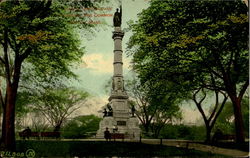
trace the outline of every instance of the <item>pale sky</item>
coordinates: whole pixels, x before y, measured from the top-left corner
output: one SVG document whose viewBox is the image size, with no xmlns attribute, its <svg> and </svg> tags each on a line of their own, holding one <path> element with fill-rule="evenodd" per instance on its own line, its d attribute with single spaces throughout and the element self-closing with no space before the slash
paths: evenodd
<svg viewBox="0 0 250 158">
<path fill-rule="evenodd" d="M 112 37 L 113 26 L 113 17 L 107 16 L 101 19 L 93 18 L 95 20 L 105 20 L 108 25 L 103 28 L 104 29 L 99 28 L 95 33 L 95 35 L 86 37 L 82 32 L 82 43 L 85 48 L 86 52 L 82 59 L 83 63 L 79 67 L 79 68 L 73 71 L 79 76 L 80 82 L 78 83 L 74 82 L 73 85 L 80 89 L 84 89 L 89 92 L 91 96 L 87 102 L 88 106 L 83 106 L 79 114 L 94 114 L 102 117 L 102 113 L 98 113 L 101 109 L 101 107 L 108 103 L 109 94 L 105 91 L 104 87 L 113 74 L 113 53 L 114 45 Z M 126 23 L 130 20 L 137 21 L 137 14 L 149 6 L 148 0 L 127 0 L 123 2 L 122 7 L 123 11 L 122 16 L 122 29 L 129 27 Z M 126 76 L 129 76 L 130 69 L 129 67 L 131 59 L 126 56 L 126 44 L 128 40 L 131 35 L 131 32 L 125 32 L 122 45 L 124 54 L 123 55 L 123 70 L 126 81 Z M 185 105 L 182 109 L 184 118 L 186 123 L 195 122 L 200 118 L 200 114 L 198 112 L 194 107 L 188 108 Z M 117 0 L 110 0 L 110 4 L 103 6 L 105 8 L 109 7 L 113 9 L 104 11 L 105 14 L 114 14 L 114 13 L 119 5 Z"/>
<path fill-rule="evenodd" d="M 113 74 L 113 53 L 114 45 L 112 37 L 113 25 L 113 16 L 106 16 L 99 18 L 92 18 L 93 20 L 97 20 L 106 21 L 107 25 L 103 28 L 97 28 L 93 36 L 86 36 L 82 32 L 82 46 L 84 46 L 86 51 L 85 55 L 82 58 L 83 63 L 74 72 L 79 76 L 80 82 L 75 82 L 71 84 L 76 87 L 80 89 L 84 89 L 89 92 L 91 96 L 88 102 L 89 106 L 87 108 L 83 108 L 82 113 L 89 113 L 98 114 L 98 110 L 101 110 L 101 107 L 107 103 L 108 101 L 109 94 L 105 91 L 104 87 Z M 143 9 L 148 7 L 148 0 L 125 0 L 122 5 L 122 29 L 129 27 L 126 23 L 130 20 L 137 20 L 137 15 Z M 129 71 L 130 60 L 125 54 L 126 49 L 126 44 L 128 40 L 131 35 L 129 32 L 125 32 L 122 45 L 124 54 L 123 55 L 123 68 L 124 76 L 129 75 Z M 113 8 L 110 10 L 106 10 L 101 12 L 93 13 L 93 14 L 114 14 L 119 5 L 117 0 L 111 0 L 109 4 L 100 7 L 109 8 Z"/>
<path fill-rule="evenodd" d="M 108 80 L 112 77 L 113 71 L 113 49 L 114 45 L 112 37 L 113 26 L 113 17 L 108 16 L 103 18 L 100 20 L 105 20 L 109 26 L 107 26 L 103 29 L 99 28 L 92 37 L 85 38 L 87 37 L 83 36 L 82 40 L 83 46 L 85 46 L 86 52 L 82 59 L 84 61 L 79 68 L 75 71 L 82 81 L 76 87 L 82 87 L 95 96 L 97 95 L 102 96 L 107 95 L 104 90 L 104 86 Z M 147 0 L 126 0 L 126 3 L 122 3 L 123 10 L 122 25 L 122 29 L 127 28 L 127 21 L 132 20 L 137 20 L 137 14 L 142 11 L 143 8 L 147 8 L 148 4 Z M 119 5 L 120 4 L 112 2 L 118 0 L 111 0 L 111 2 L 111 4 L 108 4 L 102 7 L 110 7 L 113 9 L 110 11 L 105 11 L 105 14 L 113 14 L 116 10 Z M 129 65 L 130 63 L 130 58 L 129 60 L 124 53 L 123 58 L 124 66 L 123 64 L 124 72 L 125 76 L 128 72 Z M 123 41 L 123 50 L 125 54 L 126 48 L 126 44 L 128 40 L 132 33 L 126 32 Z M 95 20 L 96 18 L 92 18 Z"/>
</svg>

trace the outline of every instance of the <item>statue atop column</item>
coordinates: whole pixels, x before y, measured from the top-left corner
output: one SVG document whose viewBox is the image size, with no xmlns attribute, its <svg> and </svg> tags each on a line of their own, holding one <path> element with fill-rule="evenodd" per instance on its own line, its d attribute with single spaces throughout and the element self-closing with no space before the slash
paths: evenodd
<svg viewBox="0 0 250 158">
<path fill-rule="evenodd" d="M 120 13 L 118 8 L 117 7 L 115 14 L 114 12 L 113 23 L 114 27 L 120 27 L 122 22 L 122 6 L 120 6 Z"/>
</svg>

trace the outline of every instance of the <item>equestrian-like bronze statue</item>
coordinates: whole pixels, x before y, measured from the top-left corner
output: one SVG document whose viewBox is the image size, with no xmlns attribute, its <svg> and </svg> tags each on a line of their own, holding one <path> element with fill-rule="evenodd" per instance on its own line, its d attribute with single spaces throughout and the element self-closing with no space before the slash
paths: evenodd
<svg viewBox="0 0 250 158">
<path fill-rule="evenodd" d="M 120 27 L 122 22 L 122 6 L 120 6 L 120 13 L 118 8 L 117 7 L 115 14 L 114 12 L 113 23 L 114 27 Z"/>
</svg>

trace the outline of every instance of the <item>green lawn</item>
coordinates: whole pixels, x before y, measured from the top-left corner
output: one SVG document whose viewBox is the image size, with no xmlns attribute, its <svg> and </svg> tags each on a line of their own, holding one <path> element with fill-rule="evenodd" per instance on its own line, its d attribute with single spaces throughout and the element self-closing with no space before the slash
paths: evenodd
<svg viewBox="0 0 250 158">
<path fill-rule="evenodd" d="M 83 157 L 89 156 L 100 157 L 116 156 L 119 157 L 154 157 L 152 156 L 162 157 L 177 156 L 184 157 L 182 156 L 189 157 L 211 157 L 216 158 L 223 157 L 225 156 L 216 155 L 209 153 L 202 152 L 193 150 L 188 150 L 179 148 L 163 146 L 159 145 L 154 145 L 144 144 L 132 142 L 110 142 L 78 141 L 45 141 L 31 140 L 27 141 L 19 140 L 17 143 L 17 152 L 23 152 L 29 149 L 33 149 L 36 153 L 36 157 Z"/>
</svg>

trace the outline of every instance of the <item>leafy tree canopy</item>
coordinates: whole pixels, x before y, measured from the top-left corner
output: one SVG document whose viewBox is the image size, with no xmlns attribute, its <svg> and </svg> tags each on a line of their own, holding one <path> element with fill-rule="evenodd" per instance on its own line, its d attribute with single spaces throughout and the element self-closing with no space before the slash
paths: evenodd
<svg viewBox="0 0 250 158">
<path fill-rule="evenodd" d="M 134 67 L 140 75 L 143 82 L 152 80 L 163 83 L 167 80 L 176 83 L 182 83 L 182 87 L 192 87 L 197 79 L 200 84 L 207 84 L 209 77 L 207 74 L 212 71 L 219 79 L 222 77 L 223 69 L 232 77 L 232 82 L 238 84 L 244 82 L 248 77 L 247 73 L 248 67 L 248 28 L 247 7 L 239 0 L 227 2 L 223 1 L 196 1 L 191 3 L 188 1 L 163 1 L 156 0 L 151 2 L 150 7 L 142 12 L 139 16 L 139 20 L 135 23 L 130 24 L 133 34 L 129 41 L 128 48 L 130 48 L 129 54 L 133 56 Z M 216 80 L 219 85 L 221 86 L 222 80 Z M 226 87 L 222 86 L 223 90 Z"/>
<path fill-rule="evenodd" d="M 248 22 L 247 7 L 241 0 L 227 1 L 170 1 L 165 1 L 155 0 L 150 2 L 150 7 L 142 11 L 136 23 L 130 23 L 130 27 L 133 33 L 128 44 L 130 51 L 128 54 L 133 56 L 134 68 L 138 73 L 142 83 L 158 85 L 156 90 L 161 90 L 168 86 L 167 82 L 174 84 L 173 88 L 181 93 L 185 94 L 198 88 L 204 87 L 216 91 L 225 91 L 229 96 L 233 104 L 234 108 L 237 142 L 244 142 L 242 114 L 241 113 L 241 100 L 249 84 L 248 77 L 248 47 Z M 172 89 L 166 88 L 165 94 Z"/>
<path fill-rule="evenodd" d="M 70 69 L 74 64 L 75 62 L 79 62 L 84 52 L 82 48 L 80 48 L 80 42 L 74 28 L 81 28 L 86 30 L 92 26 L 87 23 L 87 17 L 83 16 L 80 19 L 82 22 L 78 24 L 71 24 L 72 19 L 79 19 L 77 16 L 70 17 L 65 15 L 70 12 L 69 7 L 76 7 L 83 8 L 95 6 L 95 4 L 103 0 L 91 1 L 81 1 L 67 2 L 59 0 L 47 0 L 45 1 L 6 1 L 0 2 L 0 72 L 1 80 L 6 81 L 1 85 L 0 94 L 0 100 L 3 110 L 2 138 L 1 141 L 6 149 L 10 151 L 15 149 L 15 123 L 15 104 L 17 97 L 17 93 L 19 89 L 19 81 L 23 82 L 28 79 L 26 88 L 34 89 L 37 85 L 33 86 L 30 81 L 37 80 L 38 85 L 43 85 L 42 83 L 45 83 L 55 85 L 63 78 L 77 77 Z"/>
</svg>

